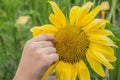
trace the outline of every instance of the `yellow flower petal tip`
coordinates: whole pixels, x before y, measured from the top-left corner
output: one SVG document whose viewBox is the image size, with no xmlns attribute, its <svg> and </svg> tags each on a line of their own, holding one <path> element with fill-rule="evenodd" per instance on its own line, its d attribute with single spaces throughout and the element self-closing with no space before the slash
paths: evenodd
<svg viewBox="0 0 120 80">
<path fill-rule="evenodd" d="M 52 5 L 58 5 L 53 1 L 46 1 Z"/>
<path fill-rule="evenodd" d="M 54 46 L 56 49 L 56 51 L 59 56 L 59 61 L 55 64 L 57 65 L 52 65 L 48 70 L 46 74 L 43 76 L 43 80 L 48 76 L 53 69 L 55 69 L 56 73 L 56 78 L 59 80 L 75 80 L 76 78 L 76 76 L 78 76 L 80 80 L 90 80 L 90 76 L 89 69 L 85 62 L 84 63 L 85 58 L 86 60 L 90 65 L 93 70 L 99 75 L 102 77 L 106 76 L 105 75 L 105 73 L 102 65 L 103 65 L 109 69 L 114 69 L 114 68 L 110 63 L 110 62 L 114 62 L 116 61 L 116 57 L 114 55 L 114 51 L 113 47 L 117 47 L 114 43 L 108 36 L 110 35 L 114 36 L 114 34 L 109 30 L 105 29 L 106 23 L 109 23 L 109 21 L 102 19 L 95 18 L 98 13 L 101 9 L 101 6 L 98 6 L 93 9 L 90 9 L 93 4 L 92 2 L 88 2 L 84 4 L 80 7 L 79 6 L 75 6 L 70 10 L 69 17 L 69 22 L 71 23 L 66 24 L 66 19 L 64 15 L 58 6 L 54 1 L 48 1 L 51 5 L 54 13 L 51 13 L 49 17 L 51 24 L 44 25 L 39 27 L 37 26 L 31 29 L 31 31 L 33 34 L 33 36 L 36 36 L 42 34 L 49 34 L 47 33 L 54 35 L 56 40 L 56 44 Z"/>
<path fill-rule="evenodd" d="M 89 1 L 86 3 L 82 5 L 93 5 L 94 3 L 90 1 Z"/>
<path fill-rule="evenodd" d="M 40 27 L 36 26 L 32 28 L 29 30 L 32 32 L 39 28 Z"/>
</svg>

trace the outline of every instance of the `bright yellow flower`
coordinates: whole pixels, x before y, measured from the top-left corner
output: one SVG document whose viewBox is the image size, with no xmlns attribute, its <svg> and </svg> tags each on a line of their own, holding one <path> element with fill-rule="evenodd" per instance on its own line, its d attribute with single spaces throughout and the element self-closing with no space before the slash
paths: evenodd
<svg viewBox="0 0 120 80">
<path fill-rule="evenodd" d="M 37 35 L 49 33 L 54 35 L 56 39 L 56 44 L 55 46 L 59 55 L 59 61 L 54 64 L 51 66 L 43 77 L 42 80 L 46 80 L 45 79 L 52 71 L 54 69 L 56 70 L 56 74 L 57 80 L 75 80 L 76 78 L 76 76 L 78 76 L 80 80 L 90 80 L 90 73 L 86 64 L 86 60 L 88 62 L 93 70 L 102 77 L 106 76 L 105 75 L 104 70 L 102 66 L 104 66 L 108 68 L 109 69 L 113 69 L 114 67 L 108 62 L 114 62 L 116 59 L 115 55 L 114 57 L 114 52 L 112 48 L 112 47 L 116 46 L 115 45 L 112 40 L 107 37 L 111 35 L 114 36 L 110 31 L 105 29 L 105 24 L 106 26 L 107 21 L 102 19 L 94 19 L 96 15 L 97 15 L 101 8 L 101 6 L 98 6 L 92 10 L 90 10 L 93 4 L 92 2 L 88 2 L 86 3 L 82 6 L 81 7 L 77 6 L 72 7 L 71 11 L 70 9 L 69 20 L 70 20 L 68 25 L 66 22 L 66 19 L 62 12 L 59 8 L 55 2 L 51 1 L 48 2 L 52 5 L 53 13 L 50 14 L 49 19 L 52 24 L 42 25 L 44 26 L 36 27 L 32 28 L 31 31 L 33 32 L 33 36 L 37 36 Z"/>
</svg>

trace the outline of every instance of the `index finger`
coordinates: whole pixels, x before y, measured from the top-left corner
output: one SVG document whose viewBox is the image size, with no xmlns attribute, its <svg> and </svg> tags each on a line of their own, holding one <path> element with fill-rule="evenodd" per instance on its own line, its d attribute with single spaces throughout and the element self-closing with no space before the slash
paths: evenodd
<svg viewBox="0 0 120 80">
<path fill-rule="evenodd" d="M 49 34 L 44 34 L 37 36 L 30 40 L 35 42 L 44 41 L 50 41 L 54 43 L 55 43 L 55 37 L 53 35 Z"/>
</svg>

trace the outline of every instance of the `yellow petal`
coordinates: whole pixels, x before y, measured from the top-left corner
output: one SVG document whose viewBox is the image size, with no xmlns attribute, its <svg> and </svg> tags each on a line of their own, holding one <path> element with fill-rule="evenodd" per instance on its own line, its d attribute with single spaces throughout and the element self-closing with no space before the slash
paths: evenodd
<svg viewBox="0 0 120 80">
<path fill-rule="evenodd" d="M 50 66 L 43 77 L 42 78 L 41 80 L 46 80 L 46 79 L 53 70 L 57 64 L 57 61 L 56 63 Z"/>
<path fill-rule="evenodd" d="M 95 49 L 94 50 L 99 52 L 103 54 L 107 60 L 111 62 L 115 62 L 116 61 L 116 57 L 114 55 L 114 51 L 111 47 L 107 46 L 103 46 L 95 44 L 90 44 L 91 48 Z"/>
<path fill-rule="evenodd" d="M 55 35 L 55 33 L 59 30 L 57 28 L 52 25 L 48 24 L 49 25 L 44 25 L 40 27 L 33 27 L 31 30 L 32 33 L 34 37 L 42 34 L 51 34 Z"/>
<path fill-rule="evenodd" d="M 114 35 L 111 31 L 104 29 L 100 29 L 98 30 L 92 31 L 88 31 L 87 34 L 89 36 L 98 36 L 96 35 L 108 36 L 110 35 L 114 37 Z"/>
<path fill-rule="evenodd" d="M 90 39 L 89 40 L 92 42 L 100 45 L 113 46 L 117 47 L 113 42 L 112 40 L 105 36 L 93 36 L 88 38 Z"/>
<path fill-rule="evenodd" d="M 55 25 L 57 29 L 58 27 L 58 29 L 64 26 L 62 25 L 60 19 L 55 16 L 55 15 L 51 13 L 49 17 L 49 19 L 51 22 L 51 23 Z"/>
<path fill-rule="evenodd" d="M 56 73 L 56 79 L 59 80 L 60 80 L 60 78 L 62 67 L 61 67 L 63 63 L 62 61 L 59 61 L 58 64 L 57 64 L 55 69 Z"/>
<path fill-rule="evenodd" d="M 83 31 L 87 33 L 88 32 L 97 30 L 103 26 L 105 26 L 105 23 L 103 19 L 95 19 L 86 26 L 81 29 L 85 30 Z"/>
<path fill-rule="evenodd" d="M 71 8 L 73 9 L 70 10 L 69 19 L 70 17 L 70 24 L 73 25 L 74 25 L 78 17 L 77 15 L 78 11 L 80 8 L 79 6 L 75 6 Z"/>
<path fill-rule="evenodd" d="M 105 23 L 111 23 L 110 22 L 109 20 L 104 20 Z M 105 29 L 106 25 L 106 24 L 105 25 L 101 27 L 101 29 Z"/>
<path fill-rule="evenodd" d="M 92 10 L 88 15 L 86 15 L 84 20 L 82 20 L 82 26 L 84 26 L 88 24 L 94 19 L 101 9 L 101 6 L 98 6 Z"/>
<path fill-rule="evenodd" d="M 76 64 L 73 64 L 71 69 L 72 73 L 71 72 L 72 77 L 71 75 L 71 80 L 76 80 L 77 75 L 77 71 L 76 67 L 77 69 Z"/>
<path fill-rule="evenodd" d="M 102 65 L 97 61 L 94 59 L 93 58 L 93 57 L 90 51 L 88 50 L 86 54 L 87 60 L 89 63 L 92 69 L 98 74 L 102 77 L 106 76 L 105 75 Z"/>
<path fill-rule="evenodd" d="M 56 67 L 56 73 L 58 80 L 71 80 L 71 75 L 72 77 L 71 72 L 72 74 L 71 70 L 72 64 L 62 62 L 61 60 Z"/>
<path fill-rule="evenodd" d="M 39 29 L 41 27 L 36 26 L 32 28 L 31 29 L 31 30 L 33 37 L 38 36 L 40 32 Z"/>
<path fill-rule="evenodd" d="M 52 5 L 52 7 L 55 17 L 55 19 L 59 19 L 60 23 L 60 25 L 65 26 L 66 24 L 66 20 L 64 15 L 55 2 L 51 1 L 47 1 Z M 55 22 L 53 23 L 54 22 L 50 20 L 54 25 Z"/>
<path fill-rule="evenodd" d="M 78 18 L 76 22 L 76 26 L 81 27 L 82 23 L 82 21 L 83 21 L 85 17 L 88 13 L 93 4 L 92 2 L 88 2 L 86 3 L 82 6 L 78 12 L 79 13 Z"/>
<path fill-rule="evenodd" d="M 108 61 L 104 56 L 105 55 L 103 55 L 99 52 L 94 49 L 90 46 L 91 56 L 92 54 L 93 58 L 99 62 L 104 65 L 109 69 L 114 69 L 114 68 Z"/>
<path fill-rule="evenodd" d="M 78 64 L 78 76 L 80 80 L 90 80 L 90 74 L 88 69 L 86 65 L 82 59 Z"/>
</svg>

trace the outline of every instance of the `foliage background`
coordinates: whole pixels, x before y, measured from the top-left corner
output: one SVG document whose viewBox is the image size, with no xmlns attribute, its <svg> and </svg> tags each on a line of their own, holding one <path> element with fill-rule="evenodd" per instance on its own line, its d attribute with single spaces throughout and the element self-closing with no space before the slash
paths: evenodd
<svg viewBox="0 0 120 80">
<path fill-rule="evenodd" d="M 13 77 L 15 73 L 19 62 L 23 47 L 25 43 L 28 39 L 32 38 L 30 30 L 31 27 L 38 25 L 42 25 L 48 23 L 49 23 L 48 17 L 51 12 L 51 8 L 50 4 L 47 3 L 46 0 L 0 0 L 0 80 L 12 80 Z M 60 7 L 66 16 L 67 18 L 70 8 L 74 5 L 81 5 L 86 2 L 88 1 L 92 1 L 96 4 L 94 6 L 98 5 L 99 4 L 104 1 L 108 1 L 110 5 L 110 10 L 106 11 L 106 18 L 111 21 L 112 24 L 108 24 L 107 27 L 109 29 L 113 31 L 113 33 L 118 37 L 116 38 L 110 38 L 113 39 L 120 48 L 120 23 L 120 0 L 54 0 Z M 109 70 L 109 72 L 107 72 L 107 77 L 103 79 L 109 80 L 120 80 L 120 49 L 115 49 L 115 54 L 118 58 L 115 64 L 114 62 L 113 64 L 115 67 L 115 69 L 113 70 Z M 30 16 L 30 19 L 27 24 L 22 24 L 16 25 L 16 20 L 17 20 L 19 16 Z M 102 80 L 103 78 L 100 77 L 95 73 L 91 70 L 91 80 Z"/>
</svg>

